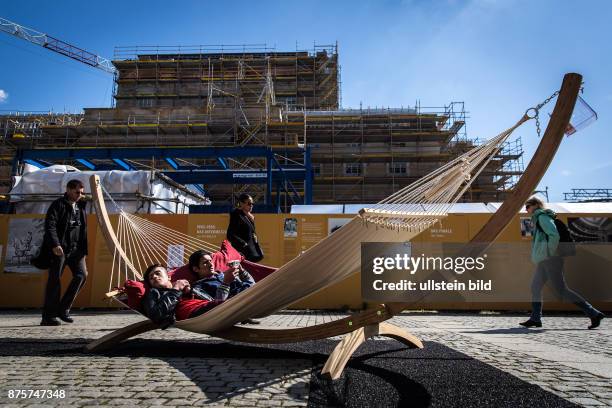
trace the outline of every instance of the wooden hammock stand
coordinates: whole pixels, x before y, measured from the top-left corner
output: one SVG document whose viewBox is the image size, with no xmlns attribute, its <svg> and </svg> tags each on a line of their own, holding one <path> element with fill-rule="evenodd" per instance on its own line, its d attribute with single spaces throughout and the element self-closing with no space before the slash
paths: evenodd
<svg viewBox="0 0 612 408">
<path fill-rule="evenodd" d="M 257 329 L 235 326 L 209 335 L 228 340 L 250 343 L 269 344 L 289 343 L 322 339 L 347 334 L 330 355 L 321 372 L 334 379 L 339 378 L 354 351 L 371 336 L 385 336 L 395 339 L 412 348 L 423 348 L 422 342 L 409 332 L 385 321 L 412 305 L 405 303 L 380 304 L 372 309 L 365 310 L 335 321 L 308 327 L 284 329 Z M 567 73 L 564 78 L 551 118 L 538 148 L 524 173 L 510 196 L 469 243 L 482 243 L 478 250 L 482 251 L 501 233 L 534 190 L 549 166 L 562 140 L 565 131 L 569 123 L 582 81 L 582 76 L 575 73 Z M 88 344 L 85 349 L 91 353 L 109 349 L 126 339 L 159 328 L 156 324 L 149 320 L 143 320 L 108 334 Z M 111 252 L 115 250 L 129 262 L 112 228 L 104 202 L 98 179 L 92 175 L 91 185 L 98 222 Z"/>
</svg>

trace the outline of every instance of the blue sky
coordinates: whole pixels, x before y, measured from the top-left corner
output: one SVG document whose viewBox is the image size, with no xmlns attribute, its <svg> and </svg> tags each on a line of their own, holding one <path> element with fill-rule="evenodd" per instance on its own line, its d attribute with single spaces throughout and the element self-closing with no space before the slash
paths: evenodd
<svg viewBox="0 0 612 408">
<path fill-rule="evenodd" d="M 612 102 L 612 29 L 610 25 L 612 2 L 484 0 L 464 1 L 355 1 L 170 2 L 164 1 L 111 1 L 91 2 L 3 1 L 0 16 L 111 58 L 115 46 L 266 43 L 280 50 L 295 50 L 297 44 L 301 48 L 338 41 L 342 76 L 342 101 L 344 107 L 373 106 L 413 106 L 418 99 L 422 106 L 441 106 L 452 101 L 464 101 L 469 114 L 467 128 L 469 137 L 489 138 L 514 123 L 528 107 L 535 105 L 559 88 L 564 72 L 580 72 L 585 80 L 584 98 L 599 113 L 599 121 L 565 140 L 541 184 L 549 187 L 552 201 L 560 201 L 570 188 L 612 188 L 612 145 L 610 109 Z M 0 39 L 0 110 L 47 110 L 77 112 L 84 107 L 109 106 L 112 92 L 112 76 L 2 33 Z M 528 123 L 516 133 L 522 137 L 526 164 L 538 144 L 534 123 Z"/>
</svg>

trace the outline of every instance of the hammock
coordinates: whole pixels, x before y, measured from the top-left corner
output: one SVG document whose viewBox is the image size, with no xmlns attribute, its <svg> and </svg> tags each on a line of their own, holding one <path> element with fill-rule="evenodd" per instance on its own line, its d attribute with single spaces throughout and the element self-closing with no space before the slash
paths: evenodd
<svg viewBox="0 0 612 408">
<path fill-rule="evenodd" d="M 191 319 L 178 321 L 175 326 L 193 332 L 210 334 L 230 327 L 250 317 L 267 315 L 344 279 L 359 270 L 361 242 L 406 242 L 445 216 L 449 207 L 460 199 L 472 182 L 499 151 L 502 145 L 516 128 L 529 119 L 525 116 L 513 126 L 487 142 L 474 148 L 370 208 L 365 208 L 350 222 L 252 287 L 202 315 Z M 100 198 L 103 193 L 115 207 L 119 209 L 116 239 L 113 250 L 113 266 L 111 274 L 111 287 L 114 281 L 119 286 L 127 279 L 142 279 L 141 273 L 149 265 L 155 263 L 165 264 L 172 251 L 186 263 L 190 254 L 199 249 L 215 252 L 219 246 L 123 211 L 103 188 L 97 176 L 92 176 L 96 188 L 92 190 L 97 213 L 104 213 Z"/>
<path fill-rule="evenodd" d="M 487 142 L 472 149 L 373 206 L 362 209 L 353 220 L 268 276 L 255 285 L 200 316 L 176 322 L 176 328 L 237 340 L 259 342 L 286 342 L 322 338 L 351 332 L 331 355 L 324 369 L 335 378 L 339 376 L 350 355 L 365 339 L 376 334 L 390 336 L 414 347 L 423 347 L 418 339 L 399 328 L 382 322 L 402 310 L 404 305 L 382 305 L 376 309 L 318 327 L 281 330 L 264 330 L 232 327 L 237 323 L 253 317 L 268 315 L 346 278 L 359 270 L 361 242 L 407 242 L 446 216 L 449 208 L 460 199 L 472 183 L 501 149 L 503 144 L 518 127 L 534 117 L 526 113 L 515 124 Z M 165 263 L 170 249 L 181 248 L 182 259 L 186 264 L 190 253 L 200 248 L 214 252 L 218 246 L 121 210 L 109 195 L 109 200 L 119 211 L 116 232 L 111 224 L 103 197 L 105 193 L 98 176 L 91 177 L 91 187 L 99 223 L 114 260 L 108 288 L 116 282 L 119 287 L 125 279 L 142 279 L 141 271 L 153 263 Z M 582 78 L 576 74 L 567 74 L 552 116 L 541 144 L 549 143 L 546 161 L 538 157 L 539 148 L 516 189 L 519 193 L 509 200 L 514 207 L 523 203 L 525 191 L 530 194 L 550 162 L 568 123 Z M 125 328 L 119 333 L 108 335 L 90 345 L 90 351 L 104 344 L 116 342 L 155 327 L 151 323 L 144 322 Z M 494 216 L 489 223 L 494 223 L 499 233 L 510 219 Z M 543 104 L 534 108 L 536 115 Z"/>
</svg>

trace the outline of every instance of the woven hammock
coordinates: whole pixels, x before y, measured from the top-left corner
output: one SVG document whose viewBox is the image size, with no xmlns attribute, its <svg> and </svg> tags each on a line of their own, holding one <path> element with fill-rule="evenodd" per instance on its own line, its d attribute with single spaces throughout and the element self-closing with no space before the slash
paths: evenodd
<svg viewBox="0 0 612 408">
<path fill-rule="evenodd" d="M 176 327 L 197 333 L 213 333 L 230 327 L 248 318 L 270 314 L 346 278 L 360 270 L 360 242 L 403 242 L 408 241 L 446 216 L 449 208 L 461 198 L 470 185 L 499 151 L 512 132 L 530 118 L 525 115 L 516 124 L 485 143 L 472 149 L 373 206 L 362 209 L 356 217 L 347 224 L 274 272 L 248 290 L 241 293 L 201 316 L 177 322 Z M 201 249 L 213 252 L 218 250 L 218 246 L 135 215 L 124 212 L 103 188 L 98 176 L 92 176 L 92 191 L 97 214 L 113 258 L 109 286 L 121 286 L 126 279 L 142 279 L 141 273 L 152 263 L 165 264 L 170 252 L 174 252 L 185 264 L 192 252 Z M 116 231 L 112 227 L 105 208 L 104 195 L 119 209 Z"/>
</svg>

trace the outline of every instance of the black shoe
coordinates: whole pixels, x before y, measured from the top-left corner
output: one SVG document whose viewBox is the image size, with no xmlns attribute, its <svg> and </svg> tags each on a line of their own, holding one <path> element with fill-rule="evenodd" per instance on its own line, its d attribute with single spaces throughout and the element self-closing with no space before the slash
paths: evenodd
<svg viewBox="0 0 612 408">
<path fill-rule="evenodd" d="M 542 327 L 542 325 L 541 321 L 535 321 L 530 319 L 526 321 L 519 323 L 522 327 L 523 326 L 527 328 L 536 327 Z"/>
<path fill-rule="evenodd" d="M 589 328 L 587 329 L 594 329 L 600 326 L 600 324 L 602 320 L 605 316 L 603 313 L 599 312 L 599 314 L 594 317 L 591 317 L 591 325 L 587 327 Z"/>
<path fill-rule="evenodd" d="M 244 325 L 249 324 L 256 325 L 261 323 L 260 321 L 252 319 L 251 320 L 250 318 L 245 320 L 240 322 L 240 323 Z"/>
<path fill-rule="evenodd" d="M 68 311 L 64 313 L 62 313 L 58 316 L 60 320 L 61 320 L 67 323 L 73 323 L 74 321 L 74 320 L 70 315 Z"/>
<path fill-rule="evenodd" d="M 57 326 L 61 325 L 60 321 L 56 318 L 54 317 L 50 318 L 42 318 L 40 325 L 43 326 Z"/>
</svg>

